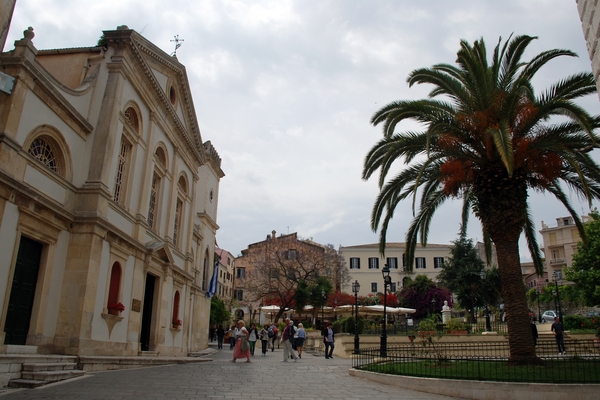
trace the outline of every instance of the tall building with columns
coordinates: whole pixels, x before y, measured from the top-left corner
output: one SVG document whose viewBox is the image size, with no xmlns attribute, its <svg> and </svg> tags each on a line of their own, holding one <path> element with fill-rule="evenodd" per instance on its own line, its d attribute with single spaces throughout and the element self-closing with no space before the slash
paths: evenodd
<svg viewBox="0 0 600 400">
<path fill-rule="evenodd" d="M 9 353 L 18 346 L 29 346 L 32 352 L 80 355 L 139 355 L 144 353 L 176 356 L 206 348 L 211 300 L 205 296 L 214 267 L 219 182 L 224 176 L 219 155 L 211 142 L 202 140 L 185 67 L 139 34 L 123 25 L 104 32 L 102 42 L 87 47 L 39 51 L 34 44 L 34 31 L 29 27 L 13 49 L 0 54 L 0 69 L 15 83 L 0 94 L 0 255 L 0 353 Z"/>
</svg>

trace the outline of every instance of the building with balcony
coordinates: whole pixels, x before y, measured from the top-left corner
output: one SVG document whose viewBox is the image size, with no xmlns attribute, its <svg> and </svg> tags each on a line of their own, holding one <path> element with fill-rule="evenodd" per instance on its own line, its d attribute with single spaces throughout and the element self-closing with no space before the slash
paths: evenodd
<svg viewBox="0 0 600 400">
<path fill-rule="evenodd" d="M 543 244 L 543 250 L 547 275 L 551 277 L 556 275 L 559 279 L 563 279 L 563 269 L 572 265 L 572 258 L 577 249 L 577 244 L 581 239 L 576 225 L 572 217 L 564 217 L 556 218 L 556 225 L 549 226 L 542 221 L 542 229 L 539 231 L 542 236 Z M 590 220 L 590 216 L 582 216 L 582 221 L 586 222 Z"/>
</svg>

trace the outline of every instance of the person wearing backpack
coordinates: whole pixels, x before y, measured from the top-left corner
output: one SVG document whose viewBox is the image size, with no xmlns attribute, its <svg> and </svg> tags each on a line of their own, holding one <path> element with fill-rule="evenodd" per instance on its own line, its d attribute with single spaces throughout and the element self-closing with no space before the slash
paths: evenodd
<svg viewBox="0 0 600 400">
<path fill-rule="evenodd" d="M 269 328 L 268 334 L 271 342 L 271 347 L 273 353 L 274 350 L 274 345 L 277 339 L 277 337 L 278 331 L 276 326 L 275 326 L 273 322 Z"/>
<path fill-rule="evenodd" d="M 273 332 L 272 331 L 270 332 L 269 333 L 270 329 L 268 324 L 265 324 L 263 328 L 261 330 L 258 335 L 261 341 L 262 347 L 262 355 L 265 357 L 268 349 L 268 340 L 269 342 L 271 336 L 268 335 Z"/>
</svg>

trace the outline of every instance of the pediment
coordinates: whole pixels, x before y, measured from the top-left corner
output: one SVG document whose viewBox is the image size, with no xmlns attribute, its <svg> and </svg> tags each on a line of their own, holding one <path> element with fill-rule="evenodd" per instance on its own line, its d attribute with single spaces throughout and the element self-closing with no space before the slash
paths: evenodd
<svg viewBox="0 0 600 400">
<path fill-rule="evenodd" d="M 127 47 L 131 54 L 128 58 L 133 65 L 128 69 L 132 75 L 132 81 L 142 82 L 145 90 L 150 91 L 152 98 L 158 100 L 160 106 L 172 128 L 179 136 L 186 148 L 192 152 L 200 164 L 204 164 L 206 160 L 204 148 L 192 98 L 191 91 L 185 67 L 174 57 L 169 55 L 152 43 L 136 32 L 125 27 L 120 27 L 114 31 L 104 31 L 105 37 L 109 46 L 122 46 L 122 43 L 127 43 Z M 143 79 L 139 80 L 140 75 Z"/>
<path fill-rule="evenodd" d="M 174 260 L 170 250 L 165 242 L 154 241 L 146 244 L 147 250 L 155 257 L 164 263 L 172 265 L 174 262 Z"/>
</svg>

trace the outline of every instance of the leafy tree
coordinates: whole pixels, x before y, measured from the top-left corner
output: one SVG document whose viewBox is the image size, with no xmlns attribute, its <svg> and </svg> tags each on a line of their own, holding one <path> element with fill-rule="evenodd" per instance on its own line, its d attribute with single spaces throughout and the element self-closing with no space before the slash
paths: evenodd
<svg viewBox="0 0 600 400">
<path fill-rule="evenodd" d="M 419 319 L 433 313 L 439 313 L 445 300 L 451 305 L 451 293 L 445 288 L 439 286 L 425 275 L 417 275 L 414 279 L 408 278 L 406 283 L 398 295 L 398 302 L 401 307 L 411 308 L 416 309 L 416 313 L 413 314 L 414 318 Z"/>
<path fill-rule="evenodd" d="M 462 308 L 466 309 L 470 312 L 471 320 L 475 321 L 475 309 L 485 305 L 484 292 L 484 281 L 481 276 L 485 266 L 483 260 L 479 257 L 472 240 L 466 238 L 464 230 L 458 239 L 454 241 L 450 251 L 451 255 L 444 264 L 442 271 L 439 273 L 437 278 L 438 282 L 455 294 L 455 298 Z"/>
<path fill-rule="evenodd" d="M 593 210 L 590 214 L 591 220 L 584 224 L 587 241 L 578 243 L 576 252 L 573 256 L 573 262 L 572 266 L 564 269 L 565 277 L 576 284 L 581 291 L 586 305 L 591 306 L 595 306 L 600 304 L 600 215 L 597 210 Z"/>
<path fill-rule="evenodd" d="M 301 280 L 299 283 L 293 296 L 294 306 L 299 313 L 305 306 L 309 304 L 310 298 L 311 293 L 307 283 L 305 280 Z"/>
<path fill-rule="evenodd" d="M 600 125 L 600 118 L 592 116 L 572 101 L 597 90 L 592 73 L 580 73 L 561 80 L 539 95 L 534 92 L 532 80 L 541 67 L 559 56 L 577 56 L 572 51 L 558 49 L 545 51 L 526 61 L 522 59 L 527 47 L 536 37 L 518 36 L 504 43 L 500 39 L 490 60 L 483 39 L 470 43 L 462 39 L 456 62 L 458 66 L 442 64 L 413 71 L 408 78 L 409 86 L 426 83 L 434 86 L 429 99 L 396 101 L 387 105 L 375 113 L 371 121 L 375 125 L 383 124 L 384 138 L 369 151 L 364 164 L 363 179 L 369 179 L 378 169 L 380 190 L 372 211 L 371 226 L 374 231 L 380 227 L 380 253 L 384 253 L 388 226 L 398 204 L 409 197 L 419 208 L 405 235 L 407 266 L 411 271 L 417 240 L 426 245 L 431 221 L 436 210 L 448 199 L 461 198 L 463 202 L 462 226 L 466 228 L 469 215 L 472 211 L 482 224 L 484 241 L 489 245 L 491 239 L 496 247 L 509 333 L 510 363 L 538 363 L 529 325 L 527 304 L 520 266 L 519 239 L 524 232 L 538 274 L 543 270 L 542 259 L 528 205 L 528 189 L 551 193 L 567 208 L 584 237 L 581 221 L 572 206 L 562 184 L 589 201 L 600 198 L 600 169 L 589 154 L 600 138 L 592 131 Z M 425 128 L 421 131 L 395 132 L 397 125 L 406 120 L 416 120 Z M 393 178 L 386 179 L 396 160 L 407 165 Z"/>
<path fill-rule="evenodd" d="M 485 269 L 485 265 L 479 256 L 472 240 L 466 238 L 466 233 L 462 229 L 460 236 L 453 244 L 451 255 L 446 261 L 442 270 L 437 278 L 438 282 L 455 294 L 455 299 L 459 306 L 469 311 L 471 321 L 475 321 L 475 310 L 488 304 L 488 307 L 496 305 L 500 297 L 501 284 L 498 269 L 492 268 Z"/>
<path fill-rule="evenodd" d="M 327 247 L 319 245 L 309 240 L 298 239 L 295 233 L 278 237 L 269 237 L 264 241 L 249 246 L 236 261 L 237 267 L 246 266 L 246 277 L 244 281 L 245 290 L 244 295 L 250 301 L 265 299 L 265 303 L 271 305 L 278 305 L 280 309 L 273 319 L 277 322 L 285 310 L 295 306 L 294 297 L 300 283 L 303 282 L 310 288 L 322 279 L 329 281 L 333 271 L 337 266 L 339 259 L 328 254 Z"/>
<path fill-rule="evenodd" d="M 323 307 L 327 306 L 329 297 L 332 292 L 332 286 L 331 282 L 327 279 L 323 277 L 318 277 L 316 282 L 308 288 L 310 295 L 310 301 L 313 306 L 313 320 L 315 320 L 317 311 Z M 325 298 L 323 298 L 323 291 L 325 294 Z"/>
<path fill-rule="evenodd" d="M 215 325 L 227 323 L 231 320 L 231 314 L 226 308 L 225 303 L 221 299 L 216 296 L 211 297 L 210 322 L 211 325 Z"/>
</svg>

